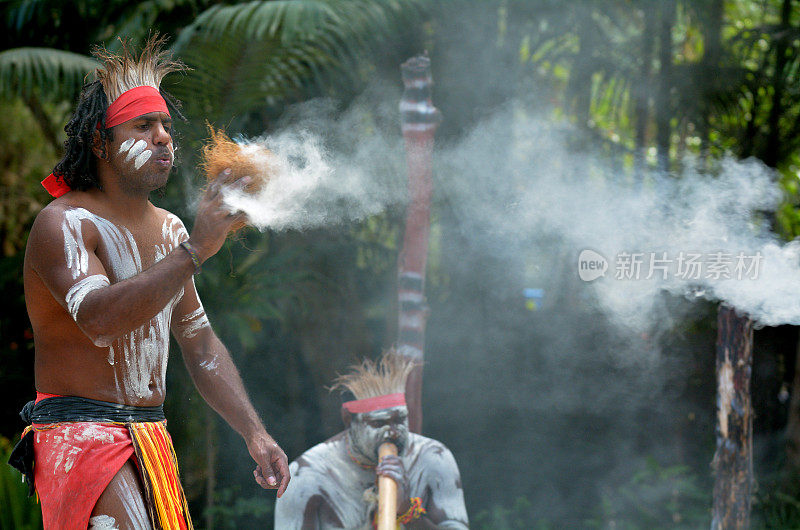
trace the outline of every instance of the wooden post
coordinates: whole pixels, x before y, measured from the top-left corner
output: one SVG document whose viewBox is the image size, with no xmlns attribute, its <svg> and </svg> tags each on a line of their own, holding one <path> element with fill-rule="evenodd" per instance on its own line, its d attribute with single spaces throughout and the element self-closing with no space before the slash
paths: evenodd
<svg viewBox="0 0 800 530">
<path fill-rule="evenodd" d="M 737 315 L 734 308 L 721 305 L 718 311 L 718 335 L 716 347 L 717 401 L 717 448 L 712 465 L 715 475 L 713 498 L 712 530 L 748 529 L 750 525 L 751 496 L 753 481 L 752 458 L 752 422 L 751 383 L 753 327 L 752 322 L 747 315 Z"/>
<path fill-rule="evenodd" d="M 409 376 L 406 387 L 406 397 L 409 413 L 409 429 L 415 433 L 421 433 L 422 423 L 421 393 L 422 389 L 422 364 L 424 357 L 424 337 L 428 311 L 424 295 L 424 287 L 430 225 L 430 208 L 432 189 L 432 157 L 434 134 L 440 120 L 440 114 L 432 104 L 431 95 L 432 79 L 430 69 L 430 59 L 426 56 L 419 56 L 408 60 L 400 67 L 405 88 L 400 106 L 402 130 L 405 141 L 407 158 L 409 199 L 403 244 L 398 261 L 398 299 L 399 316 L 397 350 L 400 354 L 414 359 L 419 363 Z"/>
<path fill-rule="evenodd" d="M 395 530 L 397 526 L 397 483 L 390 477 L 380 476 L 378 480 L 378 509 L 377 530 Z M 388 455 L 398 455 L 397 447 L 391 443 L 383 443 L 379 448 L 379 461 Z"/>
</svg>

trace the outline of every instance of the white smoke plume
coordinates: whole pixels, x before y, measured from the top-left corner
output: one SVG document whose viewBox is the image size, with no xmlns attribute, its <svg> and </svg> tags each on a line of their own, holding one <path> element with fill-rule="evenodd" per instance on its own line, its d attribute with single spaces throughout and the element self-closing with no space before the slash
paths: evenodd
<svg viewBox="0 0 800 530">
<path fill-rule="evenodd" d="M 685 159 L 679 177 L 650 171 L 640 183 L 630 169 L 612 166 L 612 160 L 599 149 L 574 144 L 579 135 L 574 126 L 524 114 L 517 105 L 507 105 L 453 144 L 437 146 L 434 185 L 438 203 L 447 205 L 486 251 L 514 266 L 520 256 L 540 270 L 543 254 L 569 255 L 568 272 L 577 276 L 580 251 L 590 249 L 606 261 L 606 273 L 584 285 L 593 302 L 623 328 L 645 329 L 662 316 L 656 302 L 663 291 L 692 298 L 699 297 L 723 301 L 750 315 L 761 325 L 800 324 L 800 245 L 780 242 L 760 215 L 776 208 L 782 195 L 773 172 L 756 160 L 738 161 L 728 156 L 702 171 L 698 160 Z M 389 126 L 376 126 L 361 102 L 342 117 L 334 119 L 326 106 L 316 103 L 298 110 L 294 121 L 275 134 L 256 140 L 274 152 L 279 160 L 277 176 L 255 197 L 229 192 L 225 199 L 231 209 L 246 212 L 252 224 L 261 229 L 302 229 L 359 220 L 405 201 L 406 169 L 398 119 L 385 119 Z M 391 116 L 397 109 L 386 97 L 378 115 Z M 544 283 L 564 271 L 540 271 L 536 280 Z"/>
</svg>

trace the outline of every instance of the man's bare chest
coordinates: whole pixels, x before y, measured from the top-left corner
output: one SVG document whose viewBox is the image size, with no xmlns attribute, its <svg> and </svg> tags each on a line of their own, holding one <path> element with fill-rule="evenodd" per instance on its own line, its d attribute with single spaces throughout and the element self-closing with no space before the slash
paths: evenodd
<svg viewBox="0 0 800 530">
<path fill-rule="evenodd" d="M 177 247 L 188 235 L 180 220 L 172 214 L 168 214 L 162 219 L 153 219 L 134 228 L 121 224 L 84 210 L 74 215 L 80 215 L 82 223 L 92 223 L 87 229 L 92 230 L 96 244 L 95 254 L 112 282 L 122 281 L 142 272 L 165 257 Z"/>
</svg>

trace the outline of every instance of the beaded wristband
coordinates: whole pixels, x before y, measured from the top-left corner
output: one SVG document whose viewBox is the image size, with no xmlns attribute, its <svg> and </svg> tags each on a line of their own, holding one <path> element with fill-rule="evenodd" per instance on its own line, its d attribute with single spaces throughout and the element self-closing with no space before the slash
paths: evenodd
<svg viewBox="0 0 800 530">
<path fill-rule="evenodd" d="M 422 499 L 419 497 L 410 498 L 411 507 L 402 515 L 397 517 L 396 524 L 396 529 L 400 530 L 401 525 L 405 525 L 417 519 L 426 513 L 426 509 L 422 506 Z M 372 520 L 372 529 L 377 530 L 377 525 L 378 511 L 375 509 Z"/>
<path fill-rule="evenodd" d="M 405 525 L 418 518 L 422 515 L 426 513 L 426 509 L 422 507 L 422 499 L 419 497 L 410 498 L 411 505 L 407 512 L 397 518 L 397 525 Z"/>
<path fill-rule="evenodd" d="M 195 268 L 194 275 L 198 274 L 201 270 L 201 261 L 199 255 L 194 247 L 187 241 L 184 241 L 179 244 L 183 248 L 188 252 L 191 258 L 193 264 Z"/>
</svg>

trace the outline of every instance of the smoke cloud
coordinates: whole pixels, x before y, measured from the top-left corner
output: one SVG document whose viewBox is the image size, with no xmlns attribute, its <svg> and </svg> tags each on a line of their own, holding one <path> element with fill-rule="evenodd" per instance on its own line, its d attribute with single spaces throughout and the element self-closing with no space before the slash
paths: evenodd
<svg viewBox="0 0 800 530">
<path fill-rule="evenodd" d="M 538 282 L 550 284 L 557 271 L 541 270 L 556 254 L 570 260 L 560 264 L 577 277 L 581 267 L 600 266 L 605 269 L 584 285 L 593 302 L 619 327 L 642 331 L 667 317 L 659 303 L 662 292 L 723 301 L 752 316 L 760 325 L 800 324 L 800 298 L 791 295 L 800 291 L 800 246 L 796 243 L 782 244 L 770 230 L 761 213 L 775 209 L 782 197 L 773 172 L 758 161 L 726 158 L 705 169 L 700 159 L 684 159 L 680 177 L 650 171 L 641 181 L 629 171 L 613 166 L 600 151 L 571 145 L 578 132 L 572 126 L 521 112 L 509 104 L 456 142 L 438 148 L 434 181 L 438 199 L 452 209 L 464 229 L 485 247 L 484 251 L 511 264 L 524 255 Z M 278 133 L 258 139 L 238 141 L 263 145 L 276 154 L 275 176 L 256 196 L 230 190 L 224 199 L 231 209 L 246 212 L 252 225 L 264 230 L 305 229 L 356 221 L 401 204 L 406 200 L 404 151 L 395 109 L 385 103 L 376 110 L 371 99 L 385 90 L 373 90 L 342 116 L 334 119 L 331 102 L 318 101 L 296 108 Z M 579 260 L 582 252 L 597 263 Z"/>
<path fill-rule="evenodd" d="M 258 194 L 252 195 L 232 189 L 226 190 L 224 200 L 231 210 L 245 212 L 251 225 L 261 230 L 309 229 L 357 221 L 382 212 L 389 206 L 402 203 L 406 193 L 403 177 L 401 139 L 373 120 L 363 102 L 373 97 L 371 93 L 366 93 L 359 103 L 343 116 L 334 117 L 334 104 L 330 101 L 320 100 L 297 106 L 284 120 L 284 125 L 277 133 L 257 139 L 236 139 L 244 146 L 255 144 L 273 151 L 272 178 Z"/>
</svg>

